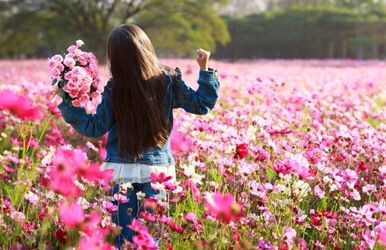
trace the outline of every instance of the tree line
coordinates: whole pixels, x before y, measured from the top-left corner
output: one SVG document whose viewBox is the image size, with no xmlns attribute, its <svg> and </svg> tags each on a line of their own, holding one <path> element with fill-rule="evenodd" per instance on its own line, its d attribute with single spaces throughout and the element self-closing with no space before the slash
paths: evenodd
<svg viewBox="0 0 386 250">
<path fill-rule="evenodd" d="M 108 34 L 115 25 L 122 23 L 135 23 L 141 26 L 149 35 L 159 55 L 183 57 L 191 56 L 195 48 L 202 47 L 212 51 L 214 57 L 235 59 L 244 58 L 386 58 L 386 15 L 385 0 L 259 0 L 258 6 L 265 7 L 254 14 L 246 16 L 220 16 L 221 9 L 228 4 L 238 3 L 237 8 L 241 8 L 239 2 L 232 0 L 63 0 L 0 0 L 0 58 L 41 57 L 48 57 L 64 49 L 68 45 L 80 38 L 84 40 L 88 50 L 95 52 L 100 61 L 104 62 L 106 55 L 105 45 Z"/>
<path fill-rule="evenodd" d="M 109 33 L 114 26 L 123 23 L 134 23 L 140 25 L 150 36 L 160 56 L 187 56 L 194 53 L 194 48 L 203 47 L 213 51 L 217 44 L 224 44 L 230 40 L 226 24 L 215 9 L 227 3 L 228 0 L 89 0 L 0 0 L 0 57 L 14 58 L 25 57 L 47 57 L 62 50 L 77 39 L 83 39 L 88 49 L 95 52 L 100 61 L 104 61 L 106 56 L 106 41 Z"/>
<path fill-rule="evenodd" d="M 224 58 L 355 58 L 359 59 L 374 58 L 386 58 L 386 48 L 385 34 L 386 26 L 386 0 L 262 0 L 267 8 L 261 13 L 239 18 L 225 18 L 232 40 L 225 46 L 218 45 L 217 56 Z"/>
<path fill-rule="evenodd" d="M 352 9 L 345 7 L 328 6 L 324 7 L 316 7 L 312 6 L 302 7 L 297 6 L 282 10 L 275 10 L 239 18 L 226 18 L 227 25 L 232 39 L 227 45 L 218 47 L 217 56 L 223 58 L 349 58 L 363 59 L 370 58 L 386 58 L 386 12 L 383 8 L 366 10 Z"/>
</svg>

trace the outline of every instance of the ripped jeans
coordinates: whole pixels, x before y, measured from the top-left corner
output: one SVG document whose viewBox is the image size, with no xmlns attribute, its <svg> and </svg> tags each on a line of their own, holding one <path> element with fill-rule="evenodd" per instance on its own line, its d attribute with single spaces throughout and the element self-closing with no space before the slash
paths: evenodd
<svg viewBox="0 0 386 250">
<path fill-rule="evenodd" d="M 131 224 L 133 218 L 135 218 L 139 215 L 140 211 L 145 211 L 144 207 L 141 203 L 137 198 L 137 193 L 140 192 L 144 193 L 146 198 L 154 196 L 159 198 L 164 197 L 167 193 L 160 193 L 156 190 L 151 187 L 151 182 L 145 183 L 132 183 L 133 188 L 127 188 L 127 194 L 128 202 L 118 204 L 117 200 L 112 203 L 117 206 L 118 206 L 118 210 L 112 214 L 112 221 L 116 224 L 122 227 L 121 233 L 116 237 L 116 246 L 119 250 L 124 243 L 124 239 L 131 242 L 133 237 L 136 233 L 126 226 Z M 109 191 L 109 195 L 113 196 L 114 194 L 119 192 L 119 184 L 115 184 Z M 146 209 L 147 211 L 152 212 L 152 209 Z"/>
</svg>

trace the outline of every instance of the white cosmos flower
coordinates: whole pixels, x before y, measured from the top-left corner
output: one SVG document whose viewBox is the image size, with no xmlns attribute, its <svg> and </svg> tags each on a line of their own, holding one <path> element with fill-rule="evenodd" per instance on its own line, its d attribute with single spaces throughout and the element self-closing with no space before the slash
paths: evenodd
<svg viewBox="0 0 386 250">
<path fill-rule="evenodd" d="M 202 184 L 202 180 L 204 177 L 204 175 L 200 175 L 196 173 L 195 174 L 195 169 L 194 165 L 187 165 L 185 164 L 181 166 L 184 170 L 184 174 L 190 178 L 195 184 Z"/>
<path fill-rule="evenodd" d="M 136 194 L 138 200 L 143 200 L 145 197 L 145 193 L 144 193 L 140 191 Z"/>
<path fill-rule="evenodd" d="M 79 197 L 77 201 L 78 204 L 82 206 L 83 209 L 87 209 L 90 205 L 90 204 L 85 198 L 81 197 Z"/>
<path fill-rule="evenodd" d="M 127 191 L 127 189 L 133 189 L 132 183 L 128 182 L 126 182 L 120 185 L 120 187 L 125 191 Z"/>
</svg>

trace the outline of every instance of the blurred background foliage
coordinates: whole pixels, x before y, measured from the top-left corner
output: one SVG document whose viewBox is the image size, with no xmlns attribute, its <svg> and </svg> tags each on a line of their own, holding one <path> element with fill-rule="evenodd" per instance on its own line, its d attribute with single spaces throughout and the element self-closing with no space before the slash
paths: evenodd
<svg viewBox="0 0 386 250">
<path fill-rule="evenodd" d="M 159 55 L 164 57 L 173 56 L 184 57 L 191 56 L 197 47 L 201 47 L 214 51 L 214 57 L 231 59 L 248 58 L 350 58 L 362 59 L 375 58 L 382 59 L 386 57 L 386 5 L 384 0 L 166 0 L 0 0 L 0 58 L 48 57 L 62 50 L 79 38 L 83 39 L 87 45 L 87 50 L 94 51 L 103 63 L 105 59 L 105 49 L 107 36 L 113 27 L 121 23 L 137 23 L 148 33 L 154 44 Z"/>
</svg>

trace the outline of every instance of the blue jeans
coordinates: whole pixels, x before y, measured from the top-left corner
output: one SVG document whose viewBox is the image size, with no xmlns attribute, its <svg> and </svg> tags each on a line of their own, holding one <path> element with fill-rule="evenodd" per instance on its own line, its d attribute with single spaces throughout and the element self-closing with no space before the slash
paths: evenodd
<svg viewBox="0 0 386 250">
<path fill-rule="evenodd" d="M 132 219 L 137 217 L 140 211 L 145 211 L 144 207 L 140 205 L 140 203 L 137 198 L 137 193 L 141 192 L 145 194 L 145 197 L 149 197 L 154 196 L 161 197 L 164 193 L 160 194 L 157 190 L 153 189 L 150 182 L 146 183 L 132 183 L 133 189 L 128 189 L 127 194 L 128 202 L 119 204 L 117 201 L 113 201 L 113 204 L 118 206 L 118 210 L 112 214 L 112 221 L 116 224 L 122 227 L 121 233 L 116 238 L 116 242 L 118 249 L 121 249 L 125 239 L 131 242 L 134 235 L 135 237 L 135 232 L 126 226 L 131 224 Z M 109 195 L 112 196 L 119 191 L 119 184 L 115 184 L 109 191 Z M 150 209 L 145 209 L 151 213 L 154 212 Z"/>
</svg>

